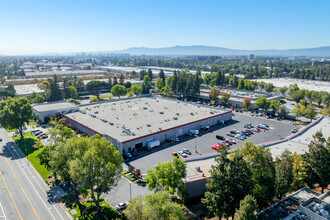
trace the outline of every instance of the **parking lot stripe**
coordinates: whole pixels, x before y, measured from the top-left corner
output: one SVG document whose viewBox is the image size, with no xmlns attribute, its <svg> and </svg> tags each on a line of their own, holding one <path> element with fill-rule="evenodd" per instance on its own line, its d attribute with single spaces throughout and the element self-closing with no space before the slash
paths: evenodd
<svg viewBox="0 0 330 220">
<path fill-rule="evenodd" d="M 1 172 L 0 173 L 0 174 L 2 178 L 6 188 L 12 200 L 16 210 L 18 214 L 20 219 L 23 220 L 23 219 L 20 213 L 14 200 L 12 194 L 9 189 L 8 187 L 5 179 Z"/>
<path fill-rule="evenodd" d="M 0 219 L 2 217 L 6 220 L 6 216 L 1 203 L 0 201 L 0 207 L 3 214 L 3 216 L 0 216 Z"/>
</svg>

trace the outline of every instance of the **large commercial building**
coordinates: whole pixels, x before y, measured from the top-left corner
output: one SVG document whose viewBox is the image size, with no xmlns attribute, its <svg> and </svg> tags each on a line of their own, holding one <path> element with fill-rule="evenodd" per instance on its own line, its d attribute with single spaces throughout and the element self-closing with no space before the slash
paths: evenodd
<svg viewBox="0 0 330 220">
<path fill-rule="evenodd" d="M 192 129 L 199 129 L 206 126 L 210 126 L 232 119 L 232 112 L 185 102 L 158 97 L 149 96 L 147 97 L 140 97 L 129 99 L 105 102 L 93 104 L 83 105 L 79 107 L 79 111 L 66 114 L 60 114 L 71 124 L 77 129 L 89 135 L 99 134 L 105 137 L 114 144 L 117 149 L 122 153 L 133 151 L 147 146 L 151 141 L 155 141 L 163 142 L 169 139 L 181 136 L 187 133 Z"/>
<path fill-rule="evenodd" d="M 78 111 L 79 110 L 79 106 L 65 101 L 61 101 L 57 102 L 45 103 L 33 105 L 33 114 L 36 119 L 42 121 L 40 122 L 44 122 L 48 120 L 46 119 L 53 115 L 57 115 L 61 113 L 65 113 Z"/>
</svg>

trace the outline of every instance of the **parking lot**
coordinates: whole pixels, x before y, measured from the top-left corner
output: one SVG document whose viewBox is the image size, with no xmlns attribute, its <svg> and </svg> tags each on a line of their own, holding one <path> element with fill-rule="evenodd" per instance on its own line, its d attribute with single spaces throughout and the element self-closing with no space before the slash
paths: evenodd
<svg viewBox="0 0 330 220">
<path fill-rule="evenodd" d="M 245 113 L 235 113 L 231 121 L 224 125 L 218 125 L 211 127 L 209 131 L 201 131 L 198 137 L 192 137 L 187 135 L 179 137 L 180 141 L 172 144 L 164 143 L 160 146 L 150 151 L 139 152 L 137 156 L 131 159 L 125 161 L 126 166 L 131 165 L 141 170 L 142 173 L 146 173 L 148 168 L 153 168 L 158 163 L 171 160 L 173 158 L 170 152 L 177 152 L 185 148 L 191 151 L 192 155 L 191 156 L 206 154 L 215 152 L 215 150 L 211 149 L 211 146 L 218 143 L 220 141 L 214 136 L 221 135 L 227 138 L 233 138 L 226 135 L 230 130 L 235 129 L 242 131 L 245 130 L 244 125 L 250 123 L 255 126 L 261 123 L 265 123 L 269 125 L 269 130 L 264 131 L 262 128 L 260 133 L 255 133 L 247 137 L 244 141 L 235 139 L 237 143 L 230 146 L 232 148 L 243 146 L 245 141 L 250 141 L 255 144 L 259 144 L 287 137 L 291 134 L 291 129 L 296 128 L 300 129 L 301 125 L 293 125 L 286 120 L 280 121 L 273 119 L 267 119 L 263 117 L 255 117 L 248 115 Z"/>
</svg>

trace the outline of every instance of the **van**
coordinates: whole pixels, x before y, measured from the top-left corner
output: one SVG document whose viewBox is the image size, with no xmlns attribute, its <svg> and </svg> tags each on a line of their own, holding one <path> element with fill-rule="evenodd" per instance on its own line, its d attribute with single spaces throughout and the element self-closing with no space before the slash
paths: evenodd
<svg viewBox="0 0 330 220">
<path fill-rule="evenodd" d="M 160 141 L 158 140 L 154 140 L 147 142 L 147 150 L 151 150 L 151 149 L 156 147 L 159 146 L 160 146 Z"/>
</svg>

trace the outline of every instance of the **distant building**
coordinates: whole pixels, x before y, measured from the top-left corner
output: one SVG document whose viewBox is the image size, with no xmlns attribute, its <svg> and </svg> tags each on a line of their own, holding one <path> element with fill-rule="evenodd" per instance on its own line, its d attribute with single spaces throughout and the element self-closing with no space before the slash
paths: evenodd
<svg viewBox="0 0 330 220">
<path fill-rule="evenodd" d="M 330 191 L 328 191 L 323 194 L 321 194 L 308 188 L 304 187 L 276 203 L 263 210 L 256 215 L 258 219 L 264 220 L 272 219 L 295 220 L 330 220 Z"/>
<path fill-rule="evenodd" d="M 249 59 L 250 61 L 254 61 L 255 57 L 254 54 L 250 54 Z"/>
<path fill-rule="evenodd" d="M 317 61 L 312 61 L 312 66 L 321 66 L 330 65 L 330 60 L 315 60 Z"/>
<path fill-rule="evenodd" d="M 57 102 L 45 103 L 41 104 L 33 105 L 33 114 L 36 119 L 42 121 L 40 122 L 45 122 L 50 116 L 59 114 L 60 113 L 67 113 L 79 111 L 79 106 L 65 101 L 61 101 Z"/>
</svg>

